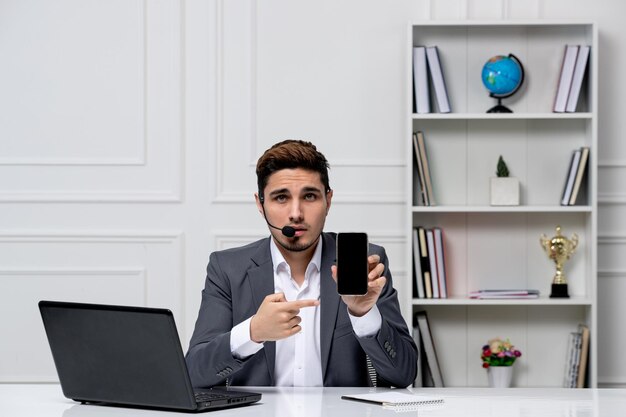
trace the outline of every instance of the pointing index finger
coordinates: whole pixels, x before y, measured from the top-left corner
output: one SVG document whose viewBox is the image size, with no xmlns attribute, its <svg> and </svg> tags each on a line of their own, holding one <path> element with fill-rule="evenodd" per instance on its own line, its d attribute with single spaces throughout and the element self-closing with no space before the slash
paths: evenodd
<svg viewBox="0 0 626 417">
<path fill-rule="evenodd" d="M 287 302 L 287 304 L 295 310 L 302 308 L 318 306 L 320 303 L 319 299 L 301 299 L 303 300 L 298 300 Z"/>
</svg>

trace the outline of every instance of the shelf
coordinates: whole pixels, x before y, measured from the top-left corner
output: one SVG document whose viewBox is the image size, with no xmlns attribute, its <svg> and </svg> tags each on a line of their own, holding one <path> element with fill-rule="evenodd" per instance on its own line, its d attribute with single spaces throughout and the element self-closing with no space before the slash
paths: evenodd
<svg viewBox="0 0 626 417">
<path fill-rule="evenodd" d="M 570 336 L 582 322 L 591 330 L 588 386 L 597 387 L 597 283 L 598 101 L 597 29 L 592 22 L 543 20 L 523 21 L 436 21 L 418 22 L 410 26 L 406 74 L 407 98 L 405 157 L 406 209 L 406 270 L 411 279 L 404 281 L 403 306 L 410 324 L 416 311 L 427 312 L 446 387 L 486 385 L 482 368 L 476 366 L 477 346 L 496 336 L 508 337 L 526 353 L 514 386 L 523 387 L 544 386 L 557 387 L 562 386 Z M 452 113 L 436 113 L 434 89 L 429 91 L 432 113 L 414 114 L 413 49 L 417 46 L 437 46 Z M 512 53 L 522 62 L 529 80 L 515 96 L 502 101 L 514 113 L 485 113 L 497 103 L 487 92 L 478 76 L 489 57 Z M 553 113 L 565 45 L 591 45 L 592 54 L 575 113 Z M 578 235 L 579 247 L 565 267 L 571 299 L 548 298 L 555 267 L 541 245 L 540 236 L 554 233 L 556 225 L 561 225 L 565 237 Z M 443 299 L 412 298 L 434 278 L 423 272 L 433 268 L 423 254 L 433 252 L 418 238 L 414 244 L 414 230 L 419 227 L 442 230 L 446 288 L 451 297 Z M 490 178 L 494 176 L 499 155 L 504 158 L 513 176 L 520 180 L 520 206 L 491 206 Z M 590 148 L 587 172 L 579 190 L 579 205 L 560 206 L 561 199 L 573 152 L 582 147 Z M 415 131 L 422 131 L 434 200 L 441 205 L 423 206 L 419 170 L 412 136 Z M 480 288 L 538 288 L 543 296 L 535 299 L 470 299 L 469 291 Z"/>
<path fill-rule="evenodd" d="M 476 306 L 527 306 L 531 305 L 538 306 L 564 306 L 568 305 L 575 306 L 591 306 L 594 301 L 587 297 L 574 297 L 563 299 L 544 297 L 533 299 L 472 299 L 460 296 L 443 299 L 424 299 L 414 298 L 411 303 L 415 306 L 465 306 L 469 307 Z"/>
<path fill-rule="evenodd" d="M 591 206 L 413 206 L 411 210 L 414 213 L 588 213 L 592 212 Z"/>
<path fill-rule="evenodd" d="M 412 120 L 557 120 L 570 119 L 581 120 L 592 119 L 592 113 L 585 112 L 579 113 L 432 113 L 420 114 L 412 113 Z"/>
</svg>

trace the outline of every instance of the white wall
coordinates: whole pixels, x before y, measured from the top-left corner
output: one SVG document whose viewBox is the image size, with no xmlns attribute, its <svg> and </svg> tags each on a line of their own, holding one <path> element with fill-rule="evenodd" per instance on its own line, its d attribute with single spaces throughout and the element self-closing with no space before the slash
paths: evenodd
<svg viewBox="0 0 626 417">
<path fill-rule="evenodd" d="M 626 290 L 626 229 L 624 177 L 626 173 L 626 143 L 620 138 L 626 127 L 619 110 L 624 108 L 626 39 L 622 29 L 626 6 L 617 0 L 577 1 L 453 0 L 322 0 L 303 2 L 284 0 L 55 0 L 0 0 L 0 148 L 0 381 L 51 381 L 57 379 L 35 304 L 41 298 L 168 307 L 174 311 L 185 347 L 193 329 L 209 251 L 246 243 L 269 233 L 253 205 L 254 164 L 263 149 L 284 138 L 310 138 L 331 161 L 331 184 L 336 193 L 327 230 L 367 230 L 372 240 L 387 246 L 398 288 L 411 272 L 404 270 L 404 138 L 406 90 L 405 54 L 407 22 L 428 19 L 544 19 L 573 18 L 597 21 L 600 37 L 600 139 L 599 380 L 602 385 L 626 384 L 626 363 L 620 360 L 626 337 L 620 326 L 626 315 L 626 306 L 621 300 Z"/>
</svg>

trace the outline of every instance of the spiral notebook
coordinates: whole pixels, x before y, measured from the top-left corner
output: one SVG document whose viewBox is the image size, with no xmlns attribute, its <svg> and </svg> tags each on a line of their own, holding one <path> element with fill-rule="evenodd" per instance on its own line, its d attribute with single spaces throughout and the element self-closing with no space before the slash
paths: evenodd
<svg viewBox="0 0 626 417">
<path fill-rule="evenodd" d="M 342 399 L 372 403 L 381 405 L 385 408 L 398 409 L 403 409 L 408 407 L 412 408 L 416 408 L 424 406 L 430 406 L 444 404 L 444 399 L 440 397 L 390 391 L 383 392 L 351 395 L 342 395 Z"/>
</svg>

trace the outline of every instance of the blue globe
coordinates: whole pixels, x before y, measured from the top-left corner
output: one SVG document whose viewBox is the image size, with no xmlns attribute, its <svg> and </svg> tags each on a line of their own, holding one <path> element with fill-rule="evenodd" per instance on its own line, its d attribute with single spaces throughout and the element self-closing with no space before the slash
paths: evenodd
<svg viewBox="0 0 626 417">
<path fill-rule="evenodd" d="M 517 91 L 523 80 L 523 69 L 520 62 L 512 54 L 508 56 L 498 55 L 491 58 L 484 64 L 481 76 L 483 84 L 493 97 L 500 98 L 508 97 Z"/>
</svg>

